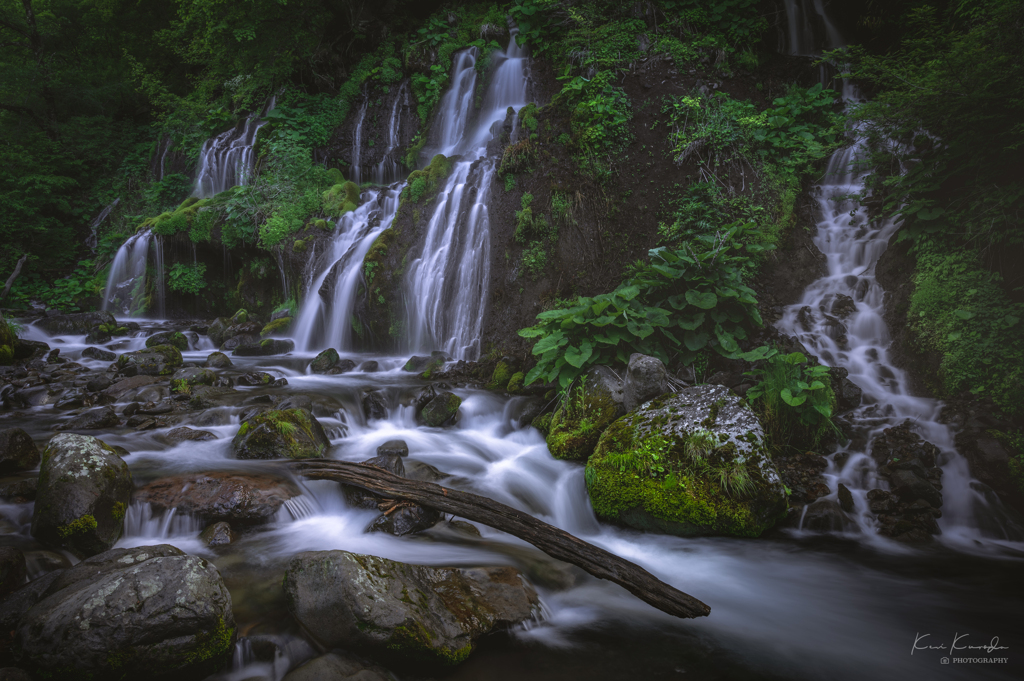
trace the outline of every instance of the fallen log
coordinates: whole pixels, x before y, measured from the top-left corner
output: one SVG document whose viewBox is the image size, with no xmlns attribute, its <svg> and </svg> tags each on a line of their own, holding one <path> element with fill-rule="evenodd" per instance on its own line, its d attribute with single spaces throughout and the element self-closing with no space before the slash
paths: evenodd
<svg viewBox="0 0 1024 681">
<path fill-rule="evenodd" d="M 374 466 L 351 462 L 317 459 L 305 459 L 293 462 L 289 465 L 307 479 L 330 480 L 361 488 L 383 497 L 409 501 L 446 513 L 482 523 L 527 541 L 554 558 L 576 565 L 592 575 L 618 584 L 645 602 L 669 614 L 683 618 L 692 618 L 709 615 L 711 607 L 663 582 L 639 566 L 591 544 L 519 510 L 479 495 L 444 487 L 434 483 L 406 479 Z"/>
</svg>

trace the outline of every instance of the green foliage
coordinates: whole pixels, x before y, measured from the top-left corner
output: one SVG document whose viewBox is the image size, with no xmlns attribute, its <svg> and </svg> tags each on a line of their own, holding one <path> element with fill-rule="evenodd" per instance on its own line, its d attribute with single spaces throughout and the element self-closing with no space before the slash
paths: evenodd
<svg viewBox="0 0 1024 681">
<path fill-rule="evenodd" d="M 536 147 L 530 139 L 523 139 L 505 147 L 498 173 L 506 176 L 506 185 L 510 176 L 519 173 L 532 171 L 537 158 Z M 514 176 L 511 181 L 514 183 Z"/>
<path fill-rule="evenodd" d="M 169 269 L 167 275 L 168 286 L 171 290 L 183 293 L 198 294 L 207 286 L 204 277 L 206 270 L 206 265 L 202 263 L 187 264 L 183 263 L 174 263 Z"/>
<path fill-rule="evenodd" d="M 613 292 L 589 298 L 579 297 L 571 307 L 547 311 L 538 315 L 539 324 L 518 332 L 525 338 L 539 338 L 532 351 L 540 360 L 525 378 L 528 385 L 541 378 L 566 386 L 592 364 L 626 363 L 633 352 L 655 356 L 667 363 L 677 360 L 689 365 L 706 348 L 732 358 L 739 352 L 738 342 L 746 338 L 749 329 L 762 323 L 752 290 L 743 284 L 742 270 L 762 246 L 742 243 L 741 237 L 751 226 L 736 224 L 722 232 L 699 237 L 700 249 L 688 246 L 679 250 L 659 248 L 650 251 L 651 262 L 637 267 L 633 275 Z"/>
<path fill-rule="evenodd" d="M 757 384 L 749 389 L 746 396 L 761 415 L 768 442 L 776 448 L 791 447 L 797 449 L 818 446 L 826 436 L 840 433 L 832 421 L 835 405 L 835 396 L 830 386 L 829 367 L 820 365 L 810 365 L 806 356 L 798 352 L 782 356 L 774 349 L 763 346 L 739 356 L 747 361 L 760 362 L 760 368 L 746 374 L 758 380 Z"/>
<path fill-rule="evenodd" d="M 67 276 L 47 282 L 44 278 L 37 275 L 21 276 L 13 285 L 8 301 L 14 306 L 22 307 L 33 301 L 39 301 L 51 308 L 67 311 L 74 311 L 84 299 L 94 298 L 103 292 L 105 285 L 105 278 L 102 273 L 97 273 L 94 260 L 83 260 L 78 262 L 75 270 Z"/>
<path fill-rule="evenodd" d="M 442 183 L 446 180 L 453 166 L 453 161 L 439 153 L 433 157 L 429 165 L 422 170 L 413 171 L 408 178 L 408 186 L 403 192 L 403 197 L 418 203 L 425 198 L 431 199 L 442 187 Z"/>
<path fill-rule="evenodd" d="M 918 255 L 908 322 L 922 350 L 938 354 L 941 359 L 936 388 L 941 394 L 953 396 L 966 390 L 980 396 L 990 397 L 1006 414 L 1021 415 L 1024 398 L 1024 304 L 1009 297 L 1002 287 L 1000 277 L 983 267 L 974 252 L 943 253 L 937 245 L 923 244 Z"/>
<path fill-rule="evenodd" d="M 521 199 L 521 210 L 516 211 L 516 229 L 514 233 L 515 241 L 525 246 L 521 262 L 522 271 L 535 279 L 542 274 L 547 264 L 548 252 L 548 244 L 552 245 L 557 242 L 557 228 L 550 224 L 544 215 L 535 215 L 531 206 L 534 196 L 526 192 Z"/>
</svg>

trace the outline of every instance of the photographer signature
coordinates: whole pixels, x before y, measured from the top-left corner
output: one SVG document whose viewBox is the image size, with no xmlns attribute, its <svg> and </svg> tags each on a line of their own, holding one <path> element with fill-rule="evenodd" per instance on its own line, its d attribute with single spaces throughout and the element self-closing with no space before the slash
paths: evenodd
<svg viewBox="0 0 1024 681">
<path fill-rule="evenodd" d="M 932 634 L 922 634 L 918 633 L 915 638 L 911 652 L 912 656 L 915 651 L 924 650 L 940 650 L 954 652 L 960 650 L 982 650 L 989 654 L 997 650 L 1008 650 L 1010 646 L 1003 646 L 999 645 L 999 636 L 994 636 L 989 643 L 978 645 L 969 645 L 961 640 L 966 638 L 969 634 L 955 634 L 951 644 L 935 644 L 925 641 Z"/>
</svg>

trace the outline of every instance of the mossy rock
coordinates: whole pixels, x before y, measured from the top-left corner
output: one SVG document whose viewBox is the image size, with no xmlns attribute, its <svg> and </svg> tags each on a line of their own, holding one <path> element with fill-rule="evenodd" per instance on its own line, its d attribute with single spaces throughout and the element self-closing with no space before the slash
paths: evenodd
<svg viewBox="0 0 1024 681">
<path fill-rule="evenodd" d="M 292 247 L 293 252 L 302 253 L 306 251 L 307 243 L 303 240 L 299 239 L 294 241 Z"/>
<path fill-rule="evenodd" d="M 194 367 L 180 369 L 174 373 L 170 383 L 172 392 L 179 393 L 190 393 L 193 387 L 201 385 L 212 385 L 216 380 L 216 376 L 213 371 L 207 368 L 201 368 Z"/>
<path fill-rule="evenodd" d="M 189 348 L 188 340 L 182 333 L 175 331 L 168 331 L 155 334 L 146 339 L 146 347 L 150 348 L 162 345 L 171 345 L 181 351 L 187 351 Z"/>
<path fill-rule="evenodd" d="M 516 372 L 510 379 L 506 388 L 506 392 L 513 395 L 517 395 L 523 391 L 523 382 L 526 375 L 522 372 Z"/>
<path fill-rule="evenodd" d="M 345 182 L 333 186 L 322 194 L 324 213 L 330 217 L 339 218 L 345 213 L 355 210 L 360 205 L 360 187 L 352 182 Z"/>
<path fill-rule="evenodd" d="M 288 331 L 292 322 L 292 317 L 288 316 L 273 320 L 263 327 L 260 333 L 262 338 L 279 334 L 282 334 Z"/>
<path fill-rule="evenodd" d="M 440 427 L 453 424 L 457 415 L 462 399 L 453 393 L 446 391 L 442 391 L 425 405 L 420 413 L 420 417 L 428 427 Z"/>
<path fill-rule="evenodd" d="M 333 225 L 326 220 L 322 219 L 317 219 L 312 222 L 314 227 L 321 229 L 325 231 L 329 231 L 333 229 Z"/>
<path fill-rule="evenodd" d="M 333 367 L 339 363 L 340 357 L 337 351 L 332 347 L 320 352 L 310 364 L 309 368 L 312 373 L 321 374 L 327 374 Z"/>
<path fill-rule="evenodd" d="M 176 347 L 169 345 L 158 345 L 143 350 L 126 353 L 119 356 L 116 364 L 120 370 L 125 371 L 133 367 L 136 373 L 145 375 L 158 376 L 173 374 L 184 363 L 181 354 Z"/>
<path fill-rule="evenodd" d="M 602 436 L 586 467 L 585 478 L 591 503 L 598 517 L 641 530 L 684 536 L 719 535 L 757 537 L 787 513 L 786 491 L 765 447 L 762 428 L 753 412 L 723 386 L 704 385 L 654 399 L 614 422 Z"/>
<path fill-rule="evenodd" d="M 429 165 L 425 169 L 413 171 L 408 177 L 407 186 L 402 195 L 403 200 L 408 199 L 415 203 L 428 202 L 434 198 L 451 172 L 454 163 L 452 159 L 437 153 L 432 159 Z"/>
<path fill-rule="evenodd" d="M 607 367 L 597 366 L 589 370 L 582 388 L 577 385 L 570 389 L 552 416 L 547 441 L 549 449 L 554 457 L 559 459 L 585 461 L 593 452 L 604 430 L 624 413 L 617 377 Z"/>
<path fill-rule="evenodd" d="M 236 457 L 240 459 L 315 458 L 323 458 L 330 445 L 330 441 L 316 418 L 306 409 L 288 409 L 263 412 L 242 423 L 232 442 Z"/>
<path fill-rule="evenodd" d="M 230 319 L 227 324 L 228 327 L 244 324 L 250 321 L 249 313 L 244 309 L 239 309 Z"/>
<path fill-rule="evenodd" d="M 502 360 L 497 363 L 492 373 L 491 378 L 485 386 L 489 390 L 496 390 L 501 391 L 505 389 L 514 373 L 512 366 L 506 360 Z"/>
</svg>

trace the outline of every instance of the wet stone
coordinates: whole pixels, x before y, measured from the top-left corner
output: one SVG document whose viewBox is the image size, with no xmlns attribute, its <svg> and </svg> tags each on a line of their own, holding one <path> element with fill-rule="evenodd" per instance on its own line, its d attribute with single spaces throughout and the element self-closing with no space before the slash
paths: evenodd
<svg viewBox="0 0 1024 681">
<path fill-rule="evenodd" d="M 200 540 L 210 547 L 221 546 L 231 544 L 235 538 L 231 526 L 226 522 L 221 521 L 212 524 L 206 527 L 200 535 Z"/>
<path fill-rule="evenodd" d="M 114 361 L 117 357 L 116 353 L 94 347 L 87 347 L 82 353 L 82 357 L 102 361 Z"/>
</svg>

